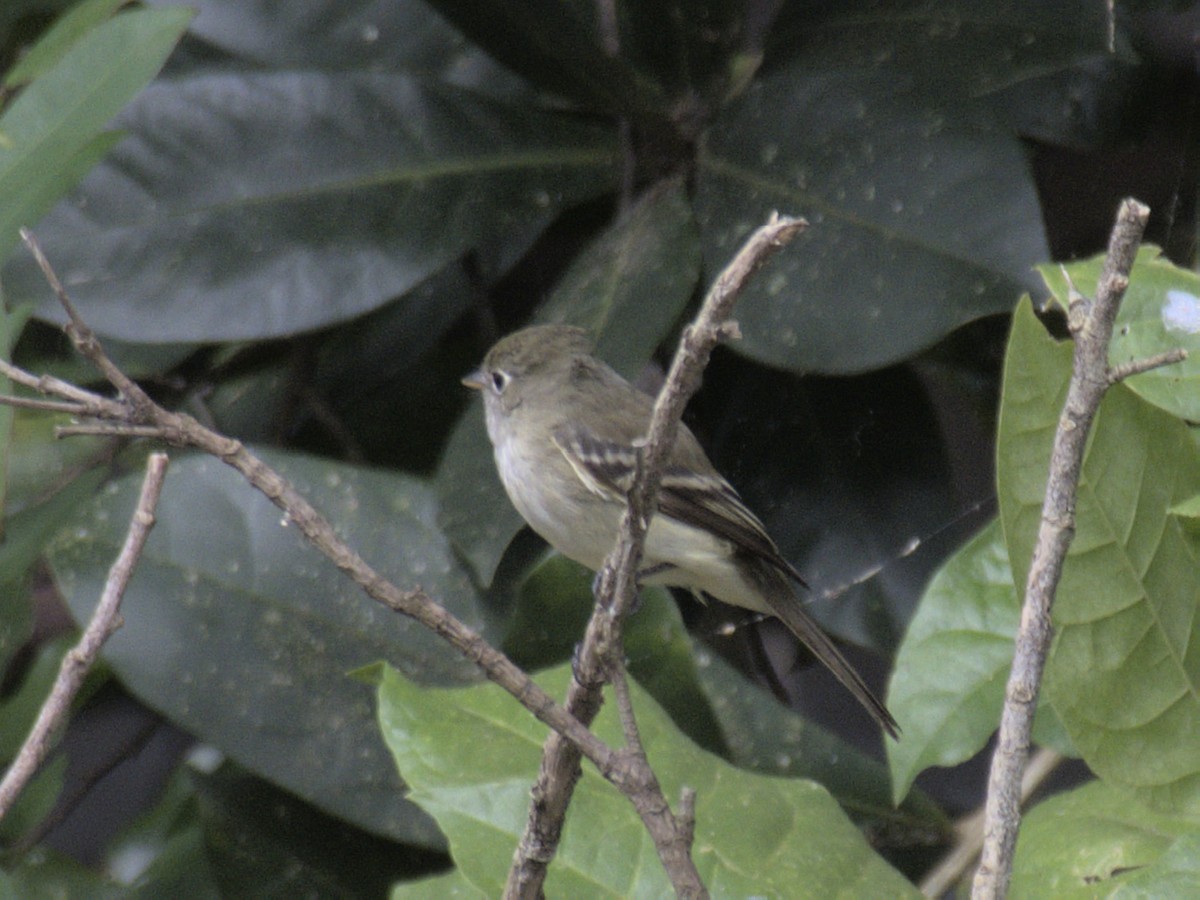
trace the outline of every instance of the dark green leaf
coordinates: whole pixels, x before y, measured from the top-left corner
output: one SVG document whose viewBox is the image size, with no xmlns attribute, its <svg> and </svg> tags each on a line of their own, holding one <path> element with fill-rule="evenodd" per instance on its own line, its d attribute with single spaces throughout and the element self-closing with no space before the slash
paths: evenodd
<svg viewBox="0 0 1200 900">
<path fill-rule="evenodd" d="M 72 202 L 59 206 L 37 229 L 48 254 L 69 281 L 77 303 L 98 332 L 145 343 L 229 340 L 293 334 L 359 316 L 409 290 L 473 247 L 491 241 L 493 257 L 518 254 L 557 211 L 610 187 L 614 151 L 607 131 L 567 116 L 511 106 L 471 92 L 407 75 L 367 72 L 223 70 L 160 80 L 140 95 L 120 120 L 131 135 L 86 180 Z M 12 295 L 26 298 L 46 296 L 39 272 L 21 256 L 5 270 Z M 61 317 L 48 301 L 41 313 L 52 320 Z"/>
<path fill-rule="evenodd" d="M 158 803 L 121 832 L 108 848 L 107 869 L 127 885 L 128 895 L 136 898 L 181 897 L 214 900 L 222 896 L 206 851 L 204 831 L 188 769 L 181 767 L 174 773 Z"/>
<path fill-rule="evenodd" d="M 1109 47 L 1110 14 L 1104 4 L 1090 0 L 966 0 L 895 0 L 882 4 L 874 0 L 852 0 L 836 4 L 786 4 L 769 36 L 768 66 L 800 61 L 815 69 L 877 71 L 910 82 L 919 96 L 953 116 L 969 115 L 977 121 L 999 124 L 1008 131 L 1073 145 L 1098 140 L 1118 113 L 1121 94 L 1110 81 L 1129 52 Z"/>
<path fill-rule="evenodd" d="M 7 872 L 0 871 L 0 898 L 15 900 L 86 897 L 90 900 L 128 900 L 129 890 L 69 857 L 43 848 L 36 852 L 27 854 Z"/>
<path fill-rule="evenodd" d="M 669 105 L 659 85 L 650 77 L 636 70 L 620 57 L 604 51 L 595 24 L 595 10 L 590 6 L 546 0 L 431 0 L 431 5 L 499 61 L 546 90 L 578 99 L 598 110 L 628 115 L 653 127 L 664 123 Z"/>
<path fill-rule="evenodd" d="M 439 846 L 441 836 L 401 798 L 401 788 L 377 735 L 367 692 L 345 673 L 377 659 L 388 659 L 422 679 L 442 682 L 476 677 L 475 670 L 425 629 L 369 600 L 282 520 L 280 511 L 213 458 L 191 457 L 176 462 L 168 474 L 155 528 L 124 601 L 124 626 L 106 646 L 106 657 L 129 688 L 181 726 L 212 743 L 241 764 L 332 813 L 370 830 L 421 845 Z M 434 501 L 429 487 L 414 478 L 274 453 L 266 457 L 339 526 L 339 531 L 359 552 L 402 585 L 421 584 L 468 623 L 479 624 L 475 592 L 434 523 Z M 50 554 L 55 577 L 76 618 L 89 615 L 126 528 L 141 478 L 129 475 L 81 511 L 77 524 L 59 537 Z"/>
<path fill-rule="evenodd" d="M 764 777 L 735 769 L 690 744 L 646 695 L 634 686 L 633 694 L 643 741 L 667 798 L 677 798 L 685 785 L 696 789 L 696 837 L 693 854 L 701 876 L 715 896 L 764 895 L 795 896 L 798 884 L 813 897 L 848 891 L 864 896 L 916 896 L 914 888 L 874 853 L 824 789 L 811 782 Z M 447 833 L 458 869 L 475 887 L 492 896 L 502 890 L 514 846 L 524 826 L 528 803 L 528 787 L 535 775 L 545 728 L 496 686 L 431 692 L 417 688 L 388 667 L 377 669 L 381 721 L 384 733 L 416 801 L 432 814 Z M 547 895 L 650 896 L 670 890 L 645 829 L 630 803 L 589 767 L 585 767 L 573 801 L 563 839 L 547 882 Z M 613 704 L 605 704 L 594 729 L 602 739 L 619 745 L 621 732 Z M 563 695 L 570 674 L 566 668 L 544 673 L 539 682 L 553 695 Z"/>
<path fill-rule="evenodd" d="M 928 347 L 955 327 L 986 314 L 1010 309 L 1022 289 L 1034 287 L 1028 268 L 1047 256 L 1037 197 L 1022 148 L 1016 136 L 980 128 L 950 117 L 893 72 L 814 70 L 799 65 L 777 71 L 752 85 L 744 99 L 723 113 L 709 131 L 699 163 L 697 202 L 707 266 L 715 272 L 773 209 L 808 218 L 812 226 L 759 272 L 738 304 L 738 318 L 746 339 L 737 348 L 763 362 L 800 371 L 855 372 L 886 365 Z"/>
<path fill-rule="evenodd" d="M 396 844 L 325 815 L 289 795 L 227 763 L 212 773 L 191 772 L 206 840 L 206 849 L 216 880 L 224 897 L 383 897 L 392 881 L 445 865 L 445 857 Z"/>
</svg>

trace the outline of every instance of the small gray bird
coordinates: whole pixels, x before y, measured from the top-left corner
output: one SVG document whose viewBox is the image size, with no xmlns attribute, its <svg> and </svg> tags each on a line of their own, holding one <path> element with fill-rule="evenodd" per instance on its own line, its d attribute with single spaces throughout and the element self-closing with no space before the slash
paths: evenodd
<svg viewBox="0 0 1200 900">
<path fill-rule="evenodd" d="M 500 477 L 511 501 L 529 525 L 563 555 L 597 571 L 613 546 L 636 465 L 635 445 L 646 433 L 654 402 L 593 355 L 588 333 L 572 326 L 550 325 L 526 328 L 502 339 L 488 352 L 481 367 L 462 381 L 483 394 L 487 427 Z M 644 557 L 649 575 L 647 581 L 699 590 L 721 601 L 778 617 L 851 692 L 891 737 L 898 737 L 898 724 L 837 648 L 804 611 L 793 586 L 805 584 L 730 484 L 716 471 L 690 430 L 682 424 L 660 486 L 658 508 L 647 534 Z"/>
</svg>

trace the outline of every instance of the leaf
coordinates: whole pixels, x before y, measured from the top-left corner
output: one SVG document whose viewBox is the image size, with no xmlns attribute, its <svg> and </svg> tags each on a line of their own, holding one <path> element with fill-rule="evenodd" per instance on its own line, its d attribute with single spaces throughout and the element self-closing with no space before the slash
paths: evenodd
<svg viewBox="0 0 1200 900">
<path fill-rule="evenodd" d="M 282 897 L 289 896 L 356 897 L 383 897 L 392 881 L 409 873 L 445 866 L 445 856 L 420 851 L 362 831 L 330 817 L 227 762 L 211 774 L 193 770 L 188 773 L 198 808 L 198 818 L 207 836 L 207 858 L 224 897 Z"/>
<path fill-rule="evenodd" d="M 385 72 L 297 70 L 264 72 L 222 69 L 159 80 L 139 96 L 119 121 L 130 135 L 106 162 L 91 173 L 70 203 L 60 205 L 38 228 L 43 244 L 96 331 L 127 340 L 146 342 L 222 341 L 290 335 L 360 316 L 405 292 L 472 248 L 487 244 L 492 258 L 517 255 L 559 210 L 610 187 L 614 152 L 607 131 L 562 114 L 538 112 L 429 80 Z M 10 292 L 20 298 L 44 297 L 40 273 L 22 257 L 5 269 Z M 60 314 L 47 303 L 39 314 L 55 320 Z"/>
<path fill-rule="evenodd" d="M 888 693 L 888 705 L 904 729 L 901 741 L 886 744 L 896 803 L 906 795 L 918 773 L 931 766 L 951 766 L 965 761 L 981 750 L 998 726 L 1020 614 L 1020 603 L 1014 585 L 999 520 L 994 520 L 955 554 L 931 581 L 900 648 Z M 1039 742 L 1047 738 L 1045 718 L 1054 714 L 1043 704 L 1034 727 Z"/>
<path fill-rule="evenodd" d="M 367 693 L 345 673 L 374 660 L 387 659 L 427 681 L 460 681 L 478 677 L 475 669 L 424 628 L 368 599 L 280 518 L 282 513 L 232 471 L 213 459 L 193 456 L 176 461 L 169 472 L 154 529 L 123 603 L 124 626 L 106 646 L 105 656 L 127 687 L 154 708 L 244 766 L 327 811 L 367 829 L 421 846 L 441 846 L 433 825 L 401 798 L 401 786 L 379 740 Z M 263 455 L 334 521 L 343 537 L 401 586 L 419 583 L 469 624 L 479 624 L 476 593 L 434 523 L 434 500 L 427 484 L 410 477 L 273 452 Z M 77 620 L 88 616 L 123 537 L 141 478 L 131 474 L 82 509 L 75 524 L 60 535 L 49 552 L 54 577 Z"/>
<path fill-rule="evenodd" d="M 26 854 L 6 872 L 0 870 L 0 897 L 4 900 L 22 900 L 26 898 L 57 897 L 86 897 L 90 900 L 122 900 L 129 897 L 129 888 L 118 885 L 68 856 L 40 847 L 38 852 Z"/>
<path fill-rule="evenodd" d="M 1185 423 L 1142 400 L 1122 384 L 1110 388 L 1096 418 L 1080 478 L 1074 537 L 1052 611 L 1057 634 L 1046 672 L 1045 692 L 1080 754 L 1099 777 L 1130 790 L 1142 802 L 1165 811 L 1200 811 L 1200 746 L 1193 738 L 1200 730 L 1200 641 L 1196 640 L 1197 605 L 1200 595 L 1197 536 L 1171 509 L 1200 491 L 1200 457 Z M 1071 366 L 1071 347 L 1051 340 L 1025 300 L 1015 314 L 1007 358 L 999 427 L 997 471 L 1001 516 L 1017 583 L 1024 583 L 1040 519 L 1053 433 L 1060 417 Z"/>
<path fill-rule="evenodd" d="M 823 785 L 851 817 L 871 831 L 912 835 L 945 834 L 948 824 L 940 810 L 922 791 L 915 791 L 902 803 L 893 800 L 888 773 L 880 761 L 790 709 L 703 646 L 696 651 L 699 679 L 717 716 L 729 748 L 727 758 L 736 766 L 765 775 L 810 779 Z"/>
<path fill-rule="evenodd" d="M 178 897 L 215 898 L 223 896 L 208 855 L 208 837 L 205 833 L 188 769 L 180 765 L 170 777 L 158 802 L 121 831 L 107 848 L 107 870 L 123 883 L 127 890 L 143 897 Z"/>
<path fill-rule="evenodd" d="M 6 88 L 14 89 L 51 70 L 79 40 L 86 36 L 88 32 L 109 18 L 124 4 L 125 0 L 85 0 L 68 9 L 15 64 L 5 73 L 2 83 Z"/>
<path fill-rule="evenodd" d="M 669 105 L 656 80 L 630 66 L 623 57 L 605 52 L 594 27 L 595 13 L 590 7 L 545 0 L 432 0 L 431 5 L 497 60 L 546 90 L 574 98 L 602 112 L 627 114 L 650 127 L 661 127 Z"/>
<path fill-rule="evenodd" d="M 457 898 L 473 898 L 484 900 L 488 895 L 477 888 L 456 869 L 449 873 L 415 881 L 408 881 L 397 884 L 390 895 L 393 900 L 419 900 L 424 897 L 433 900 L 457 900 Z"/>
<path fill-rule="evenodd" d="M 636 685 L 633 694 L 643 741 L 667 798 L 677 798 L 685 785 L 697 789 L 694 857 L 701 876 L 714 895 L 917 896 L 911 885 L 874 853 L 825 790 L 811 782 L 770 778 L 737 770 L 689 744 Z M 499 893 L 526 817 L 529 785 L 535 776 L 545 729 L 496 686 L 430 692 L 419 689 L 387 666 L 376 668 L 382 730 L 416 802 L 436 817 L 449 838 L 452 854 L 463 876 L 488 896 Z M 547 886 L 547 896 L 652 896 L 670 889 L 646 832 L 630 803 L 585 765 Z M 605 741 L 620 743 L 620 729 L 611 703 L 605 705 L 594 729 Z M 552 694 L 563 694 L 570 672 L 563 668 L 542 675 L 538 681 Z"/>
<path fill-rule="evenodd" d="M 534 317 L 536 322 L 566 322 L 589 328 L 597 339 L 599 355 L 632 379 L 675 323 L 695 288 L 699 266 L 696 227 L 679 181 L 671 180 L 646 193 L 628 213 L 618 219 L 575 261 L 554 292 Z M 479 399 L 474 400 L 450 438 L 436 477 L 442 510 L 439 522 L 484 584 L 490 583 L 500 557 L 523 521 L 509 502 L 496 473 Z"/>
<path fill-rule="evenodd" d="M 963 323 L 1010 308 L 1022 289 L 1034 288 L 1027 269 L 1049 254 L 1040 227 L 1040 209 L 1024 151 L 1016 137 L 957 119 L 914 86 L 906 75 L 886 69 L 814 69 L 798 63 L 759 79 L 740 101 L 721 113 L 706 136 L 698 165 L 696 207 L 702 230 L 706 267 L 715 272 L 773 209 L 807 217 L 812 226 L 766 265 L 739 299 L 738 316 L 745 339 L 737 349 L 761 362 L 798 371 L 853 373 L 887 365 L 926 348 Z"/>
<path fill-rule="evenodd" d="M 1109 352 L 1110 365 L 1117 366 L 1180 348 L 1189 352 L 1189 357 L 1182 362 L 1156 368 L 1122 382 L 1140 397 L 1178 417 L 1190 421 L 1200 420 L 1200 275 L 1177 267 L 1164 257 L 1158 248 L 1143 245 L 1139 250 L 1118 315 Z M 1094 296 L 1104 261 L 1103 255 L 1065 266 L 1072 283 L 1085 296 Z M 1058 266 L 1043 266 L 1038 269 L 1059 306 L 1066 311 L 1068 304 L 1068 286 Z"/>
<path fill-rule="evenodd" d="M 23 306 L 10 311 L 4 302 L 0 291 L 0 358 L 11 363 L 13 349 L 32 311 L 31 307 Z M 7 507 L 8 483 L 8 471 L 13 441 L 13 429 L 16 411 L 13 407 L 6 405 L 0 408 L 0 519 L 4 516 Z M 0 394 L 12 394 L 13 385 L 10 379 L 5 376 L 0 376 Z M 0 528 L 0 538 L 4 538 L 4 532 Z M 0 572 L 0 581 L 4 581 L 4 575 Z"/>
<path fill-rule="evenodd" d="M 53 68 L 33 81 L 0 116 L 0 195 L 6 198 L 0 213 L 0 262 L 7 258 L 17 239 L 18 226 L 34 224 L 113 144 L 115 137 L 102 134 L 100 129 L 152 79 L 183 32 L 194 13 L 181 7 L 159 10 L 138 10 L 116 16 L 77 40 Z"/>
<path fill-rule="evenodd" d="M 1128 794 L 1098 781 L 1049 798 L 1036 806 L 1025 816 L 1018 839 L 1011 888 L 1011 896 L 1052 896 L 1056 898 L 1141 897 L 1181 897 L 1194 895 L 1200 886 L 1200 831 L 1195 820 L 1155 813 L 1131 801 Z"/>
</svg>

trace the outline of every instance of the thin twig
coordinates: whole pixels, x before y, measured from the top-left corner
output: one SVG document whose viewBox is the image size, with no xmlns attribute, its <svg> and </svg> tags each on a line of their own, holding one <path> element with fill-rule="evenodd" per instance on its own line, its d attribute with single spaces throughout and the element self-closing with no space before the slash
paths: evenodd
<svg viewBox="0 0 1200 900">
<path fill-rule="evenodd" d="M 805 220 L 773 215 L 767 224 L 756 230 L 714 282 L 693 324 L 685 331 L 665 381 L 657 397 L 635 479 L 614 548 L 598 575 L 597 603 L 575 662 L 575 674 L 564 705 L 583 722 L 590 723 L 602 705 L 602 686 L 615 659 L 619 666 L 619 628 L 637 596 L 636 576 L 662 473 L 672 448 L 685 405 L 697 389 L 713 349 L 721 338 L 737 335 L 736 326 L 729 321 L 735 301 L 752 274 L 807 225 Z M 579 752 L 554 733 L 545 742 L 539 777 L 534 786 L 526 828 L 516 850 L 505 893 L 506 898 L 540 897 L 549 864 L 556 852 L 565 816 L 579 773 Z M 672 848 L 690 850 L 691 825 L 683 815 L 672 818 L 666 835 Z"/>
<path fill-rule="evenodd" d="M 97 606 L 77 645 L 65 654 L 61 662 L 59 672 L 30 732 L 0 784 L 0 820 L 9 811 L 16 799 L 47 756 L 60 725 L 65 721 L 73 701 L 105 642 L 120 626 L 120 604 L 155 520 L 155 512 L 169 460 L 165 454 L 155 453 L 149 456 L 140 496 L 130 522 L 124 545 L 110 570 Z"/>
<path fill-rule="evenodd" d="M 1146 358 L 1134 360 L 1112 367 L 1109 372 L 1109 378 L 1110 384 L 1115 384 L 1126 379 L 1160 367 L 1185 361 L 1188 357 L 1188 351 L 1184 348 L 1175 348 Z"/>
<path fill-rule="evenodd" d="M 1073 370 L 1064 408 L 1055 434 L 1040 528 L 1028 575 L 1022 612 L 997 743 L 990 772 L 985 820 L 985 838 L 981 861 L 973 883 L 972 898 L 1001 898 L 1007 893 L 1020 818 L 1020 784 L 1029 749 L 1031 729 L 1052 634 L 1051 605 L 1074 533 L 1077 490 L 1088 434 L 1103 397 L 1114 377 L 1107 360 L 1114 324 L 1149 214 L 1149 208 L 1131 199 L 1121 203 L 1095 299 L 1090 301 L 1071 288 L 1067 322 L 1074 338 Z"/>
</svg>

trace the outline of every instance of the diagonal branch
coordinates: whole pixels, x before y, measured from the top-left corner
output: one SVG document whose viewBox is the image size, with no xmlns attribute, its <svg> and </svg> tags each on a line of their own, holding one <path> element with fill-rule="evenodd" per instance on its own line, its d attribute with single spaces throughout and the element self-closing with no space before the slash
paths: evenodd
<svg viewBox="0 0 1200 900">
<path fill-rule="evenodd" d="M 121 625 L 120 604 L 155 520 L 155 512 L 169 461 L 165 454 L 155 453 L 149 456 L 141 492 L 122 548 L 107 577 L 100 599 L 77 645 L 65 654 L 61 662 L 59 672 L 30 732 L 0 784 L 0 820 L 4 817 L 50 751 L 55 735 L 66 718 L 72 703 L 106 641 Z"/>
<path fill-rule="evenodd" d="M 403 591 L 385 579 L 358 554 L 338 538 L 332 525 L 285 479 L 235 440 L 204 427 L 191 416 L 163 409 L 109 359 L 97 337 L 79 315 L 33 237 L 23 229 L 22 234 L 67 313 L 67 332 L 79 353 L 99 369 L 119 392 L 116 398 L 103 397 L 49 376 L 38 377 L 0 360 L 0 371 L 20 385 L 61 398 L 65 404 L 54 407 L 86 421 L 59 429 L 58 434 L 97 433 L 156 438 L 173 445 L 198 449 L 231 466 L 271 501 L 304 536 L 373 599 L 392 610 L 411 617 L 440 636 L 539 719 L 567 740 L 633 803 L 663 857 L 663 864 L 671 878 L 690 867 L 675 885 L 678 893 L 695 893 L 691 887 L 700 883 L 693 866 L 681 866 L 670 838 L 679 831 L 645 757 L 608 747 L 507 657 L 418 588 Z M 22 404 L 23 398 L 0 397 L 0 402 Z"/>
<path fill-rule="evenodd" d="M 756 230 L 714 282 L 694 322 L 685 330 L 654 409 L 615 546 L 598 575 L 595 608 L 576 659 L 575 672 L 564 706 L 584 723 L 592 722 L 602 703 L 602 688 L 622 659 L 620 627 L 637 597 L 637 572 L 664 467 L 673 447 L 684 407 L 698 388 L 712 351 L 720 339 L 737 335 L 736 325 L 729 320 L 737 298 L 755 271 L 808 224 L 803 220 L 773 214 L 768 223 Z M 579 774 L 580 757 L 577 748 L 553 733 L 547 739 L 524 834 L 516 850 L 505 893 L 508 898 L 540 897 L 549 863 L 556 853 L 566 812 Z M 670 817 L 668 840 L 677 865 L 690 867 L 691 830 L 690 803 L 684 803 L 680 818 Z"/>
</svg>

